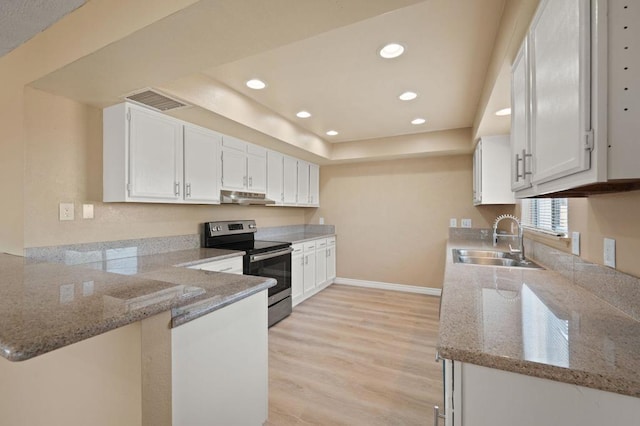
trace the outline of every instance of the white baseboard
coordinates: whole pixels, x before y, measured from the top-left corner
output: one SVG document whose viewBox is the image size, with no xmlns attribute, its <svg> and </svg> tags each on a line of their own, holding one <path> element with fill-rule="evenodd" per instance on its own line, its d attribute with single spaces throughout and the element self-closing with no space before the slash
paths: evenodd
<svg viewBox="0 0 640 426">
<path fill-rule="evenodd" d="M 400 284 L 370 281 L 336 277 L 334 284 L 341 284 L 355 286 L 378 289 L 397 291 L 422 294 L 433 296 L 441 296 L 441 289 L 437 288 L 433 288 Z"/>
</svg>

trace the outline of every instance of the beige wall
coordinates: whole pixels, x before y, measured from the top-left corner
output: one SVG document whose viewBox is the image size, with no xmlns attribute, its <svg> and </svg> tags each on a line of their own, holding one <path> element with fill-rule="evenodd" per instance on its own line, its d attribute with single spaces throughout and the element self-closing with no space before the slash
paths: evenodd
<svg viewBox="0 0 640 426">
<path fill-rule="evenodd" d="M 28 88 L 25 91 L 26 164 L 25 181 L 25 226 L 24 235 L 25 247 L 31 247 L 64 244 L 199 233 L 199 223 L 209 220 L 244 219 L 255 218 L 259 226 L 277 226 L 303 223 L 305 218 L 304 208 L 251 207 L 241 206 L 219 206 L 107 203 L 99 202 L 102 198 L 102 111 L 65 98 Z M 62 222 L 58 220 L 58 206 L 59 202 L 74 202 L 76 220 Z M 85 220 L 81 218 L 81 203 L 93 203 L 95 208 L 95 220 Z"/>
<path fill-rule="evenodd" d="M 603 264 L 603 237 L 614 238 L 616 242 L 616 269 L 629 274 L 640 277 L 640 225 L 637 220 L 640 216 L 640 191 L 633 192 L 593 196 L 586 198 L 569 199 L 569 225 L 570 231 L 578 231 L 581 235 L 581 258 L 594 263 Z"/>
<path fill-rule="evenodd" d="M 513 211 L 513 206 L 486 206 L 477 208 L 472 205 L 472 160 L 470 155 L 463 156 L 433 157 L 327 166 L 321 167 L 321 208 L 308 213 L 308 222 L 317 223 L 320 217 L 337 228 L 337 273 L 339 277 L 355 279 L 440 288 L 442 284 L 445 259 L 445 246 L 448 235 L 449 218 L 471 218 L 475 227 L 488 227 L 498 214 Z"/>
</svg>

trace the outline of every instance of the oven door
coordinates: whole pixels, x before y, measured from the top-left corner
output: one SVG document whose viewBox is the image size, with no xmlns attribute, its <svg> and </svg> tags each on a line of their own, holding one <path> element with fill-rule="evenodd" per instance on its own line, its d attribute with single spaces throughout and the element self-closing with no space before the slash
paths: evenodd
<svg viewBox="0 0 640 426">
<path fill-rule="evenodd" d="M 248 256 L 248 266 L 245 261 L 245 274 L 250 275 L 274 278 L 278 284 L 268 289 L 268 305 L 270 306 L 291 295 L 291 257 L 292 247 L 281 250 L 245 256 L 245 260 Z"/>
</svg>

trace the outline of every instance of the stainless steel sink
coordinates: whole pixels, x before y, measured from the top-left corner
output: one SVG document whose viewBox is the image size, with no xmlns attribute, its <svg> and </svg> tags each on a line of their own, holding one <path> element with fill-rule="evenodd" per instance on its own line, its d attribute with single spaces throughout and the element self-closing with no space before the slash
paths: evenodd
<svg viewBox="0 0 640 426">
<path fill-rule="evenodd" d="M 538 269 L 545 269 L 537 264 L 528 260 L 520 260 L 517 255 L 508 252 L 489 250 L 461 249 L 453 249 L 453 259 L 454 263 L 461 263 L 478 265 L 512 267 Z"/>
</svg>

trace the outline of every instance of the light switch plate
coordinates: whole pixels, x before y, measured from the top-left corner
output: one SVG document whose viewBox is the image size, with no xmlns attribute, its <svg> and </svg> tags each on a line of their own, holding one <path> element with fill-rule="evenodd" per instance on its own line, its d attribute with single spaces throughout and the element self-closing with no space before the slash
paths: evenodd
<svg viewBox="0 0 640 426">
<path fill-rule="evenodd" d="M 608 266 L 612 268 L 616 267 L 615 259 L 616 255 L 615 244 L 615 240 L 608 238 L 604 238 L 604 262 L 605 266 Z"/>
<path fill-rule="evenodd" d="M 571 243 L 572 254 L 578 256 L 580 255 L 580 233 L 578 232 L 572 232 L 572 236 Z"/>
<path fill-rule="evenodd" d="M 462 220 L 461 218 L 461 227 L 466 228 L 471 228 L 472 226 L 472 221 L 471 219 L 467 219 L 463 218 Z"/>
<path fill-rule="evenodd" d="M 456 228 L 457 226 L 457 219 L 455 218 L 450 218 L 450 220 L 449 227 Z"/>
<path fill-rule="evenodd" d="M 84 204 L 82 205 L 83 211 L 83 219 L 93 219 L 94 217 L 94 205 L 92 204 Z"/>
<path fill-rule="evenodd" d="M 70 221 L 74 220 L 74 203 L 60 203 L 59 206 L 59 220 L 62 221 Z"/>
</svg>

